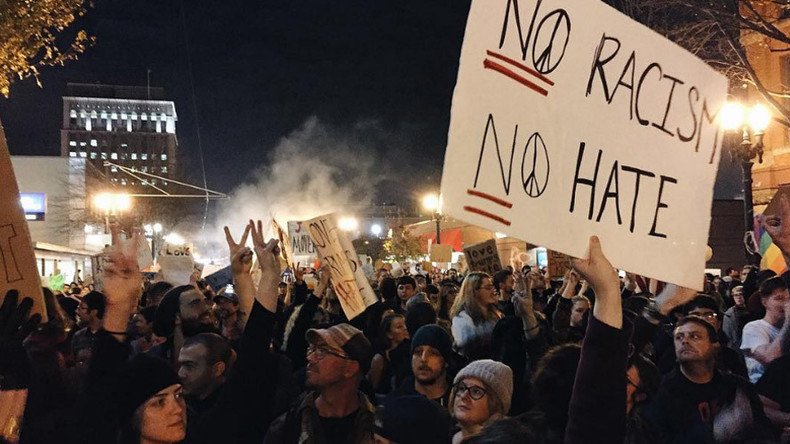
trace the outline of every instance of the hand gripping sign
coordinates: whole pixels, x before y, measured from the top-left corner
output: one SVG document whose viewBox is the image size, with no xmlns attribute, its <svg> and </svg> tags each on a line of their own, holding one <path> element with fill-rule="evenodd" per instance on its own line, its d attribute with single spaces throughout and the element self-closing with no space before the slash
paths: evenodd
<svg viewBox="0 0 790 444">
<path fill-rule="evenodd" d="M 691 54 L 601 2 L 545 0 L 473 0 L 469 15 L 452 108 L 442 186 L 443 210 L 452 217 L 577 257 L 584 256 L 590 234 L 597 234 L 610 249 L 605 252 L 615 267 L 693 288 L 700 289 L 710 217 L 713 184 L 720 155 L 721 133 L 714 118 L 726 99 L 727 80 Z"/>
<path fill-rule="evenodd" d="M 332 213 L 303 222 L 302 227 L 306 226 L 309 234 L 322 262 L 328 264 L 333 288 L 348 319 L 352 319 L 364 311 L 366 307 L 376 303 L 377 299 L 365 275 L 360 262 L 351 242 L 344 233 L 338 227 L 336 214 Z"/>
<path fill-rule="evenodd" d="M 7 291 L 13 289 L 18 290 L 21 299 L 27 297 L 33 298 L 33 307 L 30 313 L 41 313 L 42 321 L 46 323 L 47 317 L 41 284 L 28 227 L 20 201 L 20 195 L 11 162 L 3 128 L 0 124 L 0 303 L 2 303 Z"/>
</svg>

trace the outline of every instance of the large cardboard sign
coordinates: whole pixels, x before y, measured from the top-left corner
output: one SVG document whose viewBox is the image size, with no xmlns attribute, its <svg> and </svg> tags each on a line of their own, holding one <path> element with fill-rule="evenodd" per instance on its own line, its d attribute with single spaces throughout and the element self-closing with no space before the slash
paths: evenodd
<svg viewBox="0 0 790 444">
<path fill-rule="evenodd" d="M 20 202 L 20 196 L 18 186 L 12 166 L 3 128 L 0 123 L 0 305 L 8 290 L 14 289 L 19 292 L 20 297 L 30 297 L 34 302 L 31 313 L 40 313 L 45 323 L 47 318 L 42 289 L 31 239 L 23 208 Z"/>
<path fill-rule="evenodd" d="M 363 269 L 351 242 L 342 230 L 338 228 L 337 215 L 333 213 L 312 219 L 303 223 L 307 230 L 323 263 L 328 264 L 333 287 L 339 299 L 347 318 L 352 319 L 364 311 L 366 307 L 377 302 L 377 298 L 365 276 Z"/>
<path fill-rule="evenodd" d="M 521 0 L 474 0 L 471 5 L 454 96 L 442 184 L 443 209 L 449 216 L 577 257 L 585 256 L 589 235 L 599 235 L 606 255 L 616 267 L 697 289 L 701 285 L 714 182 L 722 137 L 715 117 L 726 100 L 727 79 L 688 52 L 599 1 Z"/>
<path fill-rule="evenodd" d="M 495 238 L 490 240 L 470 246 L 464 248 L 464 254 L 470 271 L 485 272 L 491 276 L 503 269 L 497 248 Z"/>
<path fill-rule="evenodd" d="M 287 223 L 288 227 L 288 236 L 290 239 L 292 252 L 294 256 L 314 256 L 317 254 L 315 246 L 308 232 L 306 223 L 298 221 L 290 221 Z"/>
<path fill-rule="evenodd" d="M 430 248 L 430 258 L 431 262 L 448 263 L 452 262 L 452 246 L 449 244 L 432 244 Z"/>
</svg>

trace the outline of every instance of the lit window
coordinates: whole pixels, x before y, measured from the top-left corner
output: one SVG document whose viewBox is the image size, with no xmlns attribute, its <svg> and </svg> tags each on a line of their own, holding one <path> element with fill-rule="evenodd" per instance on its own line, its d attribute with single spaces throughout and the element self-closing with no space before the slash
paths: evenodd
<svg viewBox="0 0 790 444">
<path fill-rule="evenodd" d="M 90 144 L 93 147 L 97 147 L 98 145 L 97 140 L 95 139 L 91 139 Z"/>
<path fill-rule="evenodd" d="M 167 173 L 168 171 L 168 167 L 164 166 L 165 167 L 161 167 L 161 172 L 163 173 Z"/>
<path fill-rule="evenodd" d="M 133 120 L 137 120 L 138 117 L 136 112 L 132 112 L 131 115 L 131 119 Z"/>
<path fill-rule="evenodd" d="M 111 159 L 113 160 L 117 160 L 118 158 L 118 154 L 114 152 L 112 153 L 111 154 Z"/>
<path fill-rule="evenodd" d="M 93 110 L 93 112 L 92 110 L 90 116 L 93 120 L 94 119 L 98 118 L 98 114 L 97 111 Z"/>
<path fill-rule="evenodd" d="M 70 118 L 77 118 L 77 111 L 72 109 L 71 111 L 70 109 Z"/>
<path fill-rule="evenodd" d="M 111 119 L 116 119 L 118 118 L 118 114 L 116 112 L 112 112 L 111 115 Z"/>
<path fill-rule="evenodd" d="M 118 171 L 116 166 L 114 165 L 112 165 L 111 168 L 111 172 L 116 172 Z"/>
<path fill-rule="evenodd" d="M 86 147 L 87 145 L 87 143 L 83 141 L 81 142 L 79 142 L 80 147 Z"/>
<path fill-rule="evenodd" d="M 107 113 L 106 111 L 102 111 L 100 115 L 102 119 L 107 119 Z"/>
<path fill-rule="evenodd" d="M 168 183 L 165 181 L 164 181 L 161 183 L 165 186 L 167 186 Z"/>
<path fill-rule="evenodd" d="M 122 143 L 121 146 L 121 148 L 128 148 L 128 144 L 124 143 Z"/>
<path fill-rule="evenodd" d="M 137 160 L 137 154 L 135 153 L 131 153 L 131 159 L 133 160 Z"/>
<path fill-rule="evenodd" d="M 91 119 L 86 119 L 85 122 L 85 128 L 87 131 L 91 131 L 92 129 L 92 123 Z"/>
<path fill-rule="evenodd" d="M 97 154 L 96 152 L 92 152 L 91 154 L 90 152 L 90 158 L 95 160 L 97 158 Z"/>
<path fill-rule="evenodd" d="M 116 183 L 118 180 L 115 178 L 113 178 L 112 177 L 111 182 Z"/>
<path fill-rule="evenodd" d="M 161 160 L 165 161 L 166 159 L 167 161 L 167 154 L 161 154 Z"/>
<path fill-rule="evenodd" d="M 164 122 L 165 121 L 167 120 L 167 117 L 165 113 L 162 113 L 160 119 L 160 120 Z"/>
<path fill-rule="evenodd" d="M 126 184 L 127 186 L 127 182 L 125 178 L 121 178 L 120 183 L 125 186 Z"/>
<path fill-rule="evenodd" d="M 81 158 L 86 158 L 87 154 L 87 153 L 83 151 L 82 150 L 79 154 Z"/>
<path fill-rule="evenodd" d="M 69 145 L 73 147 L 77 146 L 77 142 L 72 140 L 72 141 L 69 142 Z"/>
<path fill-rule="evenodd" d="M 77 153 L 73 151 L 72 150 L 69 154 L 69 156 L 73 158 L 77 157 Z"/>
<path fill-rule="evenodd" d="M 148 160 L 148 154 L 146 153 L 142 153 L 141 156 L 141 160 Z"/>
<path fill-rule="evenodd" d="M 153 179 L 151 182 L 152 185 L 156 185 L 157 181 L 156 179 Z"/>
<path fill-rule="evenodd" d="M 157 133 L 161 133 L 162 131 L 162 125 L 160 121 L 156 121 L 156 126 L 155 128 Z"/>
<path fill-rule="evenodd" d="M 141 113 L 141 120 L 147 121 L 148 119 L 148 117 L 146 113 Z"/>
<path fill-rule="evenodd" d="M 105 152 L 101 153 L 101 159 L 103 160 L 107 160 L 107 153 L 103 153 Z"/>
<path fill-rule="evenodd" d="M 141 169 L 141 171 L 145 173 L 148 172 L 148 167 L 146 166 L 142 166 Z"/>
<path fill-rule="evenodd" d="M 122 120 L 126 120 L 127 118 L 127 113 L 122 111 L 120 115 Z"/>
<path fill-rule="evenodd" d="M 81 110 L 79 114 L 80 118 L 84 118 L 83 119 L 87 117 L 87 115 L 85 111 L 83 110 Z"/>
</svg>

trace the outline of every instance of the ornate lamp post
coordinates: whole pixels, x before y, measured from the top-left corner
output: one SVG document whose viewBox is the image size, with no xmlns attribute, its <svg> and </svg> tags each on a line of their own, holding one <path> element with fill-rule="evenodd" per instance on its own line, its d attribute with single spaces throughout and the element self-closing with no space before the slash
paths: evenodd
<svg viewBox="0 0 790 444">
<path fill-rule="evenodd" d="M 436 226 L 436 243 L 439 244 L 441 243 L 441 228 L 440 226 L 442 218 L 441 209 L 441 200 L 439 195 L 431 193 L 424 196 L 422 202 L 424 208 L 432 213 L 432 218 L 435 222 Z"/>
<path fill-rule="evenodd" d="M 741 164 L 744 196 L 744 224 L 745 232 L 753 235 L 754 217 L 752 187 L 752 175 L 753 159 L 757 157 L 758 162 L 762 164 L 763 148 L 763 137 L 766 129 L 772 117 L 768 108 L 761 104 L 756 104 L 747 110 L 745 106 L 737 102 L 729 102 L 721 109 L 721 124 L 724 129 L 735 134 L 741 133 L 740 143 L 731 145 L 731 155 L 739 160 Z M 747 247 L 747 257 L 754 257 Z"/>
</svg>

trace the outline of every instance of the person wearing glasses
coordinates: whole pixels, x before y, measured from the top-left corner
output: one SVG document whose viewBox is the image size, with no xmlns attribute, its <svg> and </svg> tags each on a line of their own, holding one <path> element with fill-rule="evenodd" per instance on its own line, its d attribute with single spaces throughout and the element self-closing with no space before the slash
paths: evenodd
<svg viewBox="0 0 790 444">
<path fill-rule="evenodd" d="M 273 422 L 264 440 L 264 444 L 302 442 L 300 438 L 309 437 L 312 442 L 329 443 L 368 443 L 373 441 L 374 419 L 375 408 L 359 389 L 360 381 L 369 369 L 373 354 L 371 344 L 361 331 L 350 325 L 343 323 L 324 329 L 311 329 L 307 331 L 306 338 L 308 342 L 306 376 L 308 391 L 304 392 L 288 411 Z"/>
<path fill-rule="evenodd" d="M 477 435 L 488 425 L 505 416 L 509 412 L 513 390 L 513 378 L 511 369 L 506 364 L 488 359 L 473 361 L 461 370 L 455 377 L 449 403 L 449 409 L 460 429 L 452 438 L 452 443 L 456 444 L 471 436 Z"/>
<path fill-rule="evenodd" d="M 463 283 L 451 309 L 452 323 L 452 332 L 454 339 L 454 347 L 457 352 L 468 359 L 473 360 L 491 357 L 492 352 L 491 347 L 493 330 L 498 320 L 502 318 L 502 314 L 497 307 L 498 298 L 492 279 L 488 274 L 479 272 L 472 272 L 464 279 Z"/>
</svg>

